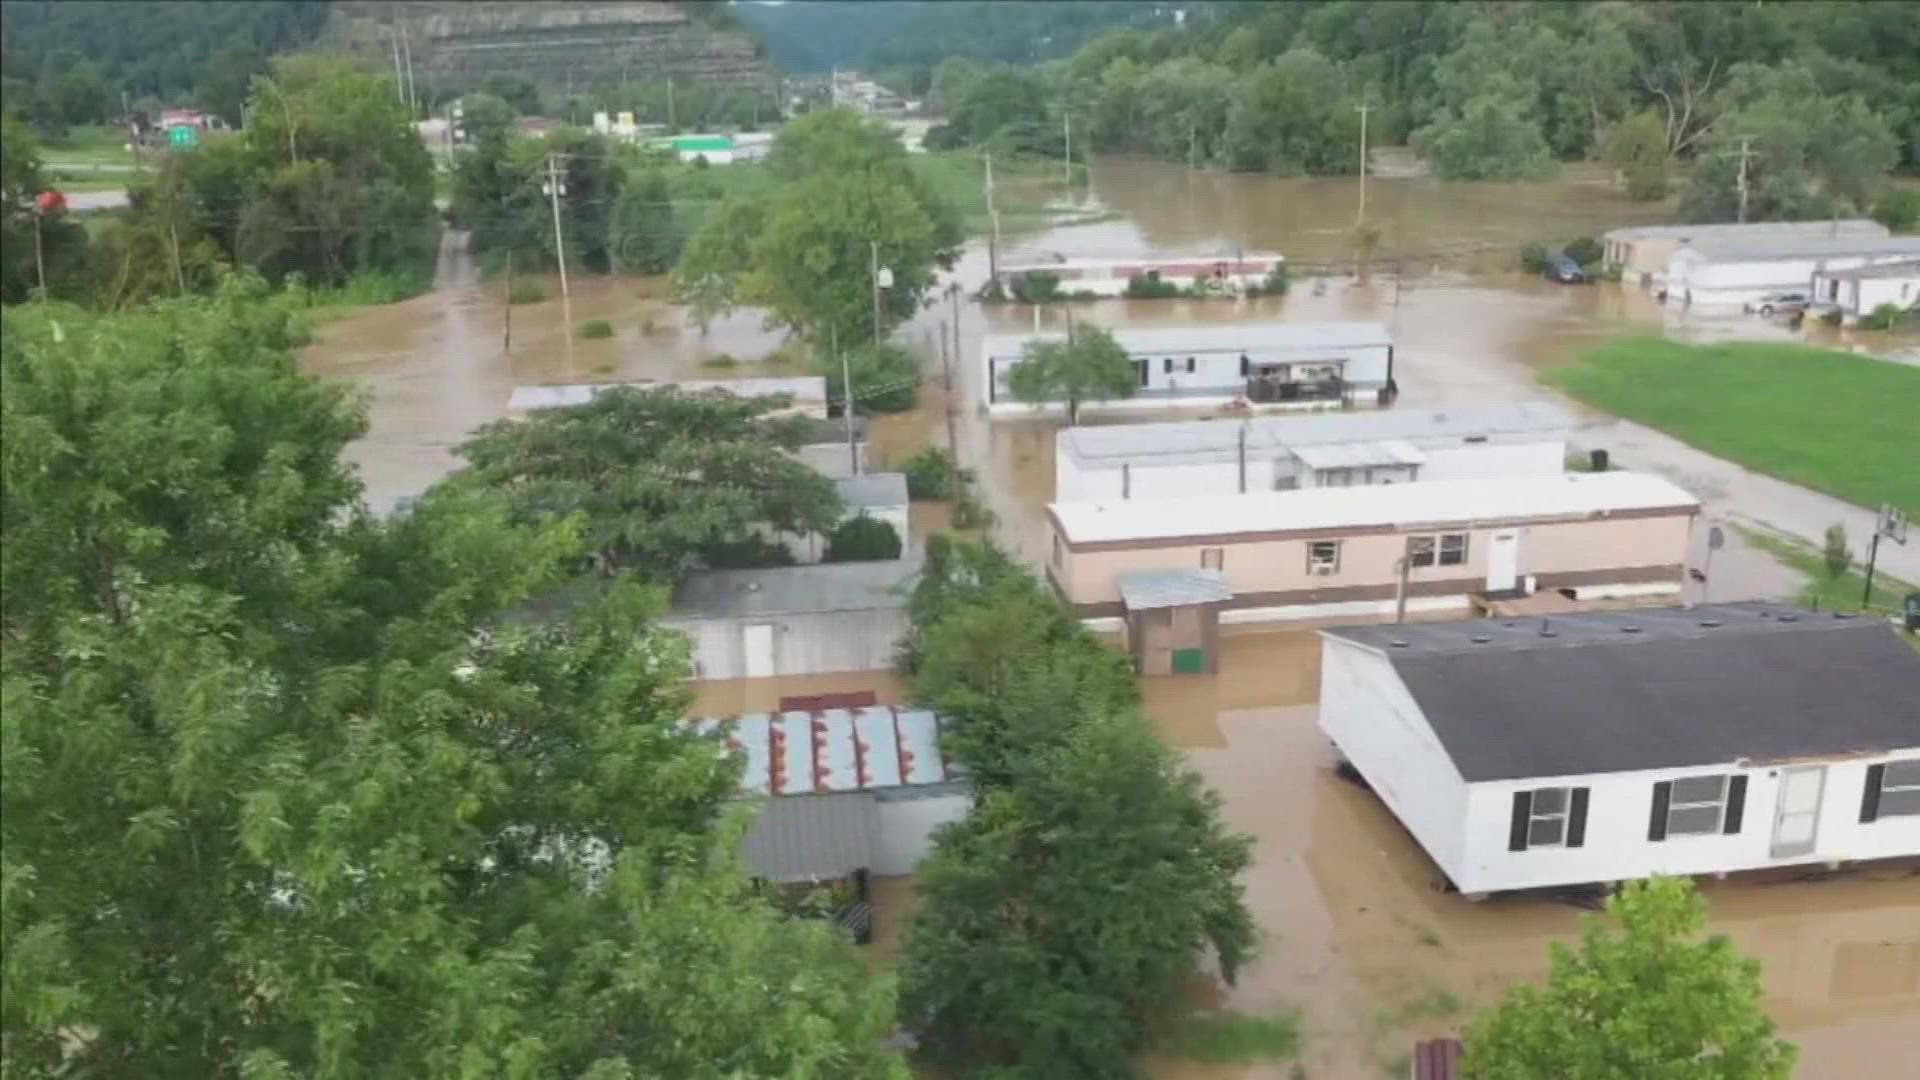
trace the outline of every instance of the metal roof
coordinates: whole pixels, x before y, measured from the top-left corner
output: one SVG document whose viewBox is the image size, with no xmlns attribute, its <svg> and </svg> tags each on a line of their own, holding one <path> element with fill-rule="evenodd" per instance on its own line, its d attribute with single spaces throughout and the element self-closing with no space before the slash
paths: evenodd
<svg viewBox="0 0 1920 1080">
<path fill-rule="evenodd" d="M 1351 442 L 1314 445 L 1294 448 L 1294 455 L 1310 469 L 1354 468 L 1385 465 L 1390 466 L 1418 465 L 1426 462 L 1426 456 L 1409 443 L 1398 439 L 1378 442 Z"/>
<path fill-rule="evenodd" d="M 1116 341 L 1131 354 L 1169 354 L 1270 351 L 1274 349 L 1357 349 L 1390 346 L 1393 340 L 1385 325 L 1371 322 L 1286 323 L 1268 322 L 1220 323 L 1147 328 L 1115 328 L 1111 331 Z M 997 335 L 986 338 L 984 349 L 989 357 L 1010 357 L 1022 355 L 1028 343 L 1035 341 L 1065 341 L 1065 332 L 1049 331 L 1036 334 Z"/>
<path fill-rule="evenodd" d="M 1770 604 L 1733 604 L 1450 623 L 1340 628 L 1322 633 L 1380 650 L 1417 704 L 1464 779 L 1470 782 L 1567 776 L 1920 749 L 1920 657 L 1884 621 L 1799 611 Z"/>
<path fill-rule="evenodd" d="M 1851 280 L 1908 277 L 1920 277 L 1920 258 L 1838 270 L 1815 270 L 1814 276 L 1837 280 Z"/>
<path fill-rule="evenodd" d="M 1130 612 L 1217 602 L 1229 599 L 1234 595 L 1220 571 L 1204 569 L 1129 572 L 1117 576 L 1117 585 L 1125 606 Z"/>
<path fill-rule="evenodd" d="M 1271 264 L 1285 263 L 1284 256 L 1277 252 L 1259 251 L 1137 255 L 1132 257 L 1022 256 L 1015 261 L 1003 261 L 999 270 L 1003 275 L 1040 271 L 1095 269 L 1161 268 L 1191 264 L 1209 269 L 1219 264 L 1254 263 Z"/>
<path fill-rule="evenodd" d="M 1545 519 L 1636 510 L 1698 510 L 1698 500 L 1668 480 L 1649 474 L 1609 472 L 1538 477 L 1484 478 L 1143 500 L 1106 500 L 1054 503 L 1048 509 L 1070 545 L 1141 540 L 1175 541 L 1187 537 L 1256 532 L 1466 524 L 1486 520 Z"/>
<path fill-rule="evenodd" d="M 755 809 L 755 818 L 742 841 L 741 858 L 754 875 L 775 882 L 820 881 L 843 877 L 874 864 L 875 800 L 871 794 L 860 792 L 763 800 Z"/>
<path fill-rule="evenodd" d="M 1852 219 L 1788 222 L 1654 225 L 1621 228 L 1605 232 L 1604 239 L 1627 240 L 1654 238 L 1748 238 L 1759 240 L 1776 237 L 1797 238 L 1838 235 L 1887 237 L 1891 232 L 1883 225 L 1871 219 Z"/>
<path fill-rule="evenodd" d="M 1268 456 L 1284 448 L 1350 442 L 1400 440 L 1430 446 L 1469 439 L 1539 434 L 1564 438 L 1575 422 L 1566 410 L 1549 402 L 1523 402 L 1438 410 L 1416 411 L 1398 409 L 1297 416 L 1266 416 L 1239 421 L 1219 420 L 1064 427 L 1056 437 L 1057 451 L 1088 468 L 1117 468 L 1122 464 L 1188 464 L 1236 460 L 1243 430 L 1249 452 Z"/>
<path fill-rule="evenodd" d="M 668 620 L 750 617 L 817 612 L 902 609 L 920 565 L 917 560 L 903 559 L 755 569 L 693 572 L 685 576 L 676 589 Z"/>
<path fill-rule="evenodd" d="M 512 390 L 508 405 L 510 412 L 584 404 L 603 391 L 622 386 L 645 390 L 676 388 L 687 393 L 717 390 L 741 396 L 790 395 L 796 404 L 824 402 L 826 398 L 826 380 L 819 376 L 798 376 L 712 380 L 686 380 L 663 382 L 644 380 L 613 383 L 522 386 Z"/>
<path fill-rule="evenodd" d="M 1710 263 L 1783 261 L 1809 258 L 1890 255 L 1920 255 L 1920 237 L 1882 238 L 1864 236 L 1809 238 L 1789 243 L 1771 244 L 1737 241 L 1697 243 L 1675 253 L 1675 259 L 1692 254 L 1694 261 Z"/>
<path fill-rule="evenodd" d="M 932 711 L 881 706 L 852 709 L 830 709 L 817 712 L 752 713 L 730 718 L 703 718 L 688 722 L 699 733 L 719 736 L 745 759 L 741 783 L 742 794 L 772 796 L 859 792 L 943 784 L 960 775 L 946 763 L 939 744 L 941 722 Z"/>
<path fill-rule="evenodd" d="M 855 509 L 904 508 L 909 502 L 907 482 L 904 473 L 864 473 L 834 481 L 835 487 L 842 501 L 847 507 Z"/>
</svg>

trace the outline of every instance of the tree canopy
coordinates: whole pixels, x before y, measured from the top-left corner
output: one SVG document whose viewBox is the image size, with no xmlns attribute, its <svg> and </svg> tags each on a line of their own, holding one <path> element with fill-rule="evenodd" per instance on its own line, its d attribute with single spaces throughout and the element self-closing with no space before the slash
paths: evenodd
<svg viewBox="0 0 1920 1080">
<path fill-rule="evenodd" d="M 283 306 L 257 281 L 233 280 L 216 295 L 108 317 L 52 303 L 7 312 L 0 340 L 0 417 L 8 436 L 0 477 L 0 631 L 0 842 L 1 1068 L 10 1075 L 429 1077 L 480 1075 L 906 1077 L 884 1040 L 891 1026 L 891 996 L 827 924 L 784 919 L 746 881 L 733 860 L 738 828 L 724 810 L 739 776 L 723 746 L 683 728 L 685 647 L 651 623 L 659 594 L 625 581 L 564 617 L 532 626 L 501 622 L 499 613 L 574 567 L 587 523 L 571 516 L 524 522 L 500 497 L 460 486 L 437 490 L 398 518 L 370 519 L 339 450 L 365 427 L 351 394 L 296 373 Z"/>
<path fill-rule="evenodd" d="M 1488 1080 L 1531 1080 L 1547 1076 L 1579 1078 L 1659 1076 L 1695 1080 L 1782 1080 L 1792 1074 L 1796 1048 L 1774 1036 L 1774 1025 L 1762 1010 L 1758 962 L 1740 955 L 1723 934 L 1702 938 L 1707 906 L 1686 879 L 1658 878 L 1628 883 L 1607 902 L 1608 919 L 1589 918 L 1577 947 L 1551 945 L 1551 968 L 1544 986 L 1520 985 L 1474 1022 L 1466 1036 L 1466 1074 Z"/>
<path fill-rule="evenodd" d="M 1096 325 L 1081 323 L 1068 341 L 1038 340 L 1027 343 L 1022 359 L 1008 371 L 1008 387 L 1018 400 L 1031 404 L 1065 402 L 1070 425 L 1077 422 L 1080 405 L 1085 402 L 1130 398 L 1138 384 L 1134 362 L 1109 331 Z"/>
</svg>

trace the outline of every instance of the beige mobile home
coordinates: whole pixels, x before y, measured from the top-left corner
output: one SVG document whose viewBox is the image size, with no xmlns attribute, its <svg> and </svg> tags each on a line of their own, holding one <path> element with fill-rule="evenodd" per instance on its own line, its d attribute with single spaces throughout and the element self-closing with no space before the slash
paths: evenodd
<svg viewBox="0 0 1920 1080">
<path fill-rule="evenodd" d="M 1620 268 L 1623 282 L 1644 285 L 1660 284 L 1667 274 L 1669 260 L 1684 246 L 1703 243 L 1737 243 L 1752 246 L 1790 246 L 1812 240 L 1843 238 L 1854 240 L 1889 238 L 1887 227 L 1868 219 L 1705 225 L 1655 225 L 1616 229 L 1603 234 L 1604 262 Z"/>
<path fill-rule="evenodd" d="M 1392 614 L 1403 594 L 1410 611 L 1466 609 L 1474 597 L 1503 598 L 1561 589 L 1579 598 L 1673 595 L 1680 591 L 1689 536 L 1700 502 L 1681 488 L 1657 476 L 1617 472 L 1421 482 L 1415 484 L 1200 496 L 1182 499 L 1088 501 L 1050 504 L 1049 579 L 1082 618 L 1117 630 L 1136 613 L 1128 595 L 1162 597 L 1184 590 L 1194 599 L 1155 605 L 1146 629 L 1188 630 L 1177 647 L 1137 640 L 1135 648 L 1203 649 L 1213 623 Z M 1168 663 L 1205 671 L 1205 660 L 1168 656 Z M 1407 561 L 1403 591 L 1400 564 Z"/>
</svg>

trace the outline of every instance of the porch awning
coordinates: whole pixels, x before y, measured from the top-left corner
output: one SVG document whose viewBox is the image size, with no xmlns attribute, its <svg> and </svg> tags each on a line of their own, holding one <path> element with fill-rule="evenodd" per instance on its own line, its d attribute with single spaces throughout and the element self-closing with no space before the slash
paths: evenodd
<svg viewBox="0 0 1920 1080">
<path fill-rule="evenodd" d="M 1132 572 L 1120 575 L 1117 582 L 1124 606 L 1131 612 L 1212 603 L 1230 599 L 1233 595 L 1220 571 L 1203 569 L 1172 570 Z"/>
<path fill-rule="evenodd" d="M 1391 466 L 1416 466 L 1426 463 L 1427 457 L 1410 443 L 1400 440 L 1330 443 L 1293 447 L 1294 456 L 1308 468 L 1316 470 L 1340 468 L 1356 468 Z"/>
</svg>

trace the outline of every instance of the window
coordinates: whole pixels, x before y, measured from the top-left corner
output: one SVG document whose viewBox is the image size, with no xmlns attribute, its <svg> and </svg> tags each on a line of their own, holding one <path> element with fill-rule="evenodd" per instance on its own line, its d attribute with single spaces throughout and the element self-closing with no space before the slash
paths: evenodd
<svg viewBox="0 0 1920 1080">
<path fill-rule="evenodd" d="M 1174 358 L 1166 356 L 1163 360 L 1163 373 L 1170 374 L 1174 371 Z"/>
<path fill-rule="evenodd" d="M 1673 836 L 1735 834 L 1740 831 L 1746 786 L 1746 776 L 1709 775 L 1658 782 L 1654 785 L 1652 815 L 1649 827 L 1649 839 L 1657 841 Z"/>
<path fill-rule="evenodd" d="M 1583 846 L 1589 792 L 1587 788 L 1552 787 L 1515 792 L 1508 850 L 1522 851 L 1538 847 L 1558 847 L 1577 848 Z"/>
<path fill-rule="evenodd" d="M 1407 550 L 1408 563 L 1412 567 L 1430 567 L 1435 565 L 1436 551 L 1436 542 L 1433 536 L 1409 536 Z"/>
<path fill-rule="evenodd" d="M 1463 565 L 1467 561 L 1468 541 L 1468 533 L 1441 534 L 1439 538 L 1439 564 L 1443 566 Z"/>
<path fill-rule="evenodd" d="M 1442 533 L 1436 536 L 1413 536 L 1408 538 L 1408 551 L 1409 565 L 1413 567 L 1454 566 L 1466 564 L 1468 548 L 1468 533 Z"/>
<path fill-rule="evenodd" d="M 1883 817 L 1920 815 L 1920 759 L 1872 765 L 1868 768 L 1860 821 L 1866 823 Z"/>
<path fill-rule="evenodd" d="M 1193 373 L 1196 371 L 1196 358 L 1191 356 L 1186 358 L 1185 365 L 1186 372 Z"/>
<path fill-rule="evenodd" d="M 1337 572 L 1339 563 L 1340 541 L 1312 541 L 1307 544 L 1307 569 L 1309 574 L 1318 575 L 1330 575 Z"/>
<path fill-rule="evenodd" d="M 1219 571 L 1223 569 L 1223 549 L 1218 547 L 1201 549 L 1200 563 L 1203 569 Z"/>
</svg>

